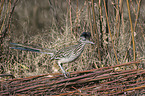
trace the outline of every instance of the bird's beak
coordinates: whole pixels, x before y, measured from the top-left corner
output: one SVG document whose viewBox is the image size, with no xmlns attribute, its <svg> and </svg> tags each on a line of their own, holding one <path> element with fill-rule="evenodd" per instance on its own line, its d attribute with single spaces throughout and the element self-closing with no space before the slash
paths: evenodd
<svg viewBox="0 0 145 96">
<path fill-rule="evenodd" d="M 87 43 L 94 44 L 96 44 L 90 41 Z"/>
</svg>

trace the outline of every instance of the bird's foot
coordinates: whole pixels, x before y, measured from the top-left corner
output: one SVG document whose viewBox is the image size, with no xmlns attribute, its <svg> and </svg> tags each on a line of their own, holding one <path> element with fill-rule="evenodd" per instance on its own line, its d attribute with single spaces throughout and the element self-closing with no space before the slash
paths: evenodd
<svg viewBox="0 0 145 96">
<path fill-rule="evenodd" d="M 69 72 L 65 72 L 64 74 L 65 78 L 69 78 L 70 77 L 70 73 Z"/>
</svg>

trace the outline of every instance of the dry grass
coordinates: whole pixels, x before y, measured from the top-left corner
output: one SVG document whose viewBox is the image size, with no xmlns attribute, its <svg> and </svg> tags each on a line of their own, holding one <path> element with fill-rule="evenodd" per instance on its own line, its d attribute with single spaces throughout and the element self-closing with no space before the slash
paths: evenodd
<svg viewBox="0 0 145 96">
<path fill-rule="evenodd" d="M 54 0 L 43 0 L 43 2 L 38 0 L 33 1 L 25 0 L 20 0 L 17 4 L 12 17 L 10 26 L 6 36 L 2 37 L 1 35 L 2 40 L 0 48 L 1 54 L 0 60 L 1 74 L 13 74 L 16 78 L 21 77 L 25 77 L 35 75 L 55 72 L 59 69 L 55 61 L 49 61 L 49 55 L 35 53 L 9 49 L 9 42 L 20 43 L 45 48 L 58 50 L 59 49 L 71 45 L 76 44 L 80 34 L 84 31 L 91 31 L 92 35 L 92 41 L 96 43 L 96 45 L 87 45 L 81 57 L 74 62 L 67 64 L 63 64 L 64 68 L 68 71 L 79 71 L 101 67 L 106 66 L 110 66 L 115 65 L 118 63 L 122 63 L 131 61 L 135 60 L 145 60 L 145 38 L 144 27 L 145 29 L 144 20 L 144 9 L 145 11 L 144 4 L 145 4 L 143 0 L 141 2 L 137 1 L 129 1 L 130 8 L 130 12 L 128 12 L 128 8 L 126 3 L 119 2 L 111 0 L 108 1 L 108 10 L 106 8 L 106 13 L 105 12 L 104 6 L 106 2 L 104 2 L 101 0 L 92 2 L 87 0 L 86 1 L 76 0 L 77 1 L 69 0 L 71 1 L 61 0 L 58 1 Z M 7 7 L 13 6 L 14 2 L 13 0 L 10 6 L 9 2 L 1 1 L 1 5 L 3 9 L 0 10 L 1 13 L 1 34 L 6 27 L 2 27 L 7 25 L 8 18 L 10 10 L 7 10 Z M 106 14 L 108 12 L 108 23 L 106 20 Z M 129 14 L 132 22 L 130 24 L 129 18 Z M 131 26 L 134 28 L 131 31 Z M 145 67 L 141 65 L 140 67 Z M 108 26 L 108 29 L 105 28 Z M 129 67 L 133 68 L 132 66 Z M 91 6 L 94 5 L 94 7 Z"/>
</svg>

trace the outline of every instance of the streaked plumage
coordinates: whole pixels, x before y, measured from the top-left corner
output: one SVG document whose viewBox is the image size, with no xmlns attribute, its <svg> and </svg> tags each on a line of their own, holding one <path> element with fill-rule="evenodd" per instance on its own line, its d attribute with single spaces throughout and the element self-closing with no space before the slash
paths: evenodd
<svg viewBox="0 0 145 96">
<path fill-rule="evenodd" d="M 89 40 L 91 36 L 90 32 L 83 32 L 80 37 L 79 43 L 77 45 L 73 45 L 73 46 L 66 47 L 57 51 L 52 50 L 48 49 L 39 49 L 27 46 L 21 45 L 23 44 L 12 43 L 10 44 L 14 45 L 14 47 L 10 47 L 10 48 L 15 49 L 25 50 L 35 52 L 47 54 L 50 54 L 51 56 L 51 60 L 55 59 L 58 60 L 58 64 L 60 67 L 62 71 L 66 78 L 67 78 L 67 74 L 66 73 L 61 65 L 61 64 L 71 62 L 78 58 L 81 54 L 83 52 L 84 48 L 87 43 L 94 44 L 94 43 L 89 41 Z"/>
</svg>

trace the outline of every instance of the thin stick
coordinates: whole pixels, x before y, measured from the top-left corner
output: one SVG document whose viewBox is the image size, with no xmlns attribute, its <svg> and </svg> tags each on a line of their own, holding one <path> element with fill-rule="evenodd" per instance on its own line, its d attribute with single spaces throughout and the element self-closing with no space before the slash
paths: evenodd
<svg viewBox="0 0 145 96">
<path fill-rule="evenodd" d="M 134 32 L 131 18 L 130 9 L 130 8 L 128 0 L 126 0 L 127 4 L 129 17 L 131 30 L 132 38 L 133 47 L 133 51 L 134 61 L 136 60 L 135 51 L 135 45 L 134 36 Z M 136 70 L 136 65 L 135 64 L 133 65 Z"/>
<path fill-rule="evenodd" d="M 103 0 L 104 2 L 104 4 L 106 16 L 108 26 L 108 30 L 111 38 L 113 50 L 116 58 L 117 64 L 119 64 L 118 58 L 116 52 L 115 48 L 114 47 L 114 43 L 112 37 L 112 35 L 110 29 L 108 17 L 107 12 L 105 0 Z"/>
<path fill-rule="evenodd" d="M 96 36 L 97 39 L 97 45 L 98 51 L 99 61 L 101 61 L 100 48 L 99 40 L 99 36 L 97 30 L 96 20 L 94 8 L 94 0 L 92 0 L 92 12 L 93 10 L 92 14 L 93 12 L 94 25 L 93 30 L 95 35 L 95 31 L 96 33 L 97 38 Z"/>
<path fill-rule="evenodd" d="M 139 0 L 138 4 L 137 2 L 138 6 L 136 17 L 135 21 L 134 30 L 134 32 L 137 24 L 137 23 L 140 10 L 140 6 L 141 0 Z"/>
</svg>

